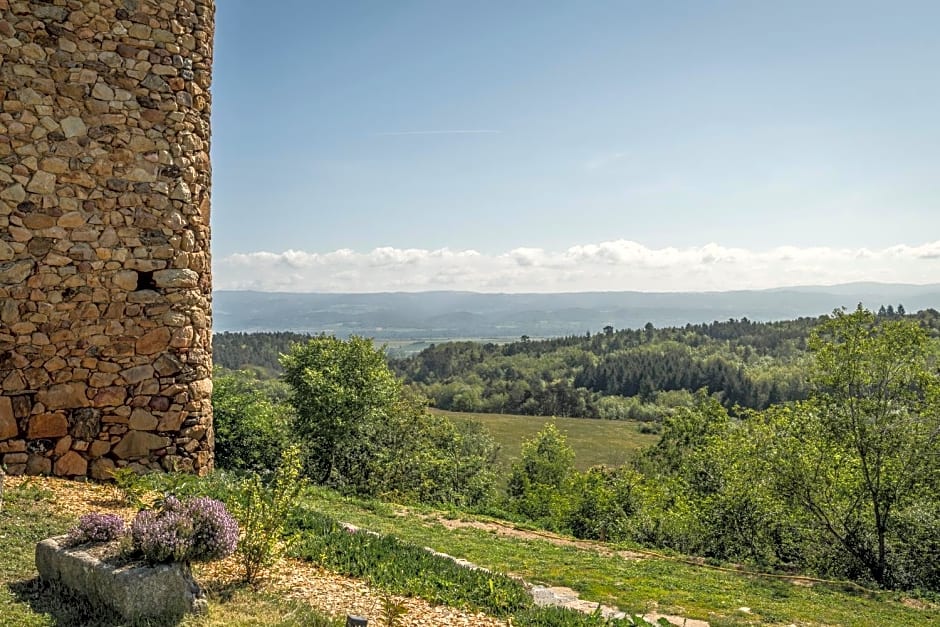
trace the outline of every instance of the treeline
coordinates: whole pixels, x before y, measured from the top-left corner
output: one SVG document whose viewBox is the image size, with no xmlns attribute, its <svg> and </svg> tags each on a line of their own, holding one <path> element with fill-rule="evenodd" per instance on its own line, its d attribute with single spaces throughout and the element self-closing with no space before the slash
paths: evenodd
<svg viewBox="0 0 940 627">
<path fill-rule="evenodd" d="M 253 370 L 269 376 L 281 373 L 282 369 L 279 360 L 280 355 L 289 353 L 292 345 L 305 342 L 310 339 L 310 335 L 285 331 L 281 332 L 227 332 L 213 334 L 213 364 L 232 370 Z"/>
<path fill-rule="evenodd" d="M 463 341 L 433 345 L 418 354 L 402 359 L 388 359 L 392 370 L 435 407 L 454 411 L 637 420 L 659 422 L 678 406 L 689 406 L 693 392 L 703 388 L 717 395 L 722 405 L 730 410 L 761 410 L 778 403 L 806 399 L 807 337 L 824 317 L 757 323 L 745 318 L 659 329 L 648 323 L 642 330 L 605 328 L 599 333 L 532 341 L 524 335 L 520 340 L 504 344 Z M 313 336 L 288 332 L 240 333 L 228 332 L 214 335 L 214 362 L 228 369 L 251 369 L 266 377 L 282 374 L 279 356 L 289 352 L 293 344 L 307 341 Z M 901 304 L 881 307 L 875 317 L 881 320 L 914 319 L 935 336 L 940 326 L 940 313 L 931 309 L 908 315 Z"/>
<path fill-rule="evenodd" d="M 414 356 L 391 362 L 394 370 L 439 408 L 458 411 L 611 418 L 644 418 L 642 406 L 655 402 L 662 393 L 681 391 L 690 393 L 702 388 L 718 393 L 723 406 L 762 409 L 774 403 L 803 399 L 806 394 L 802 365 L 806 356 L 806 338 L 819 319 L 805 318 L 782 322 L 757 323 L 744 319 L 659 329 L 648 323 L 643 329 L 616 330 L 607 326 L 601 333 L 535 341 L 526 338 L 504 345 L 457 342 L 432 346 Z"/>
</svg>

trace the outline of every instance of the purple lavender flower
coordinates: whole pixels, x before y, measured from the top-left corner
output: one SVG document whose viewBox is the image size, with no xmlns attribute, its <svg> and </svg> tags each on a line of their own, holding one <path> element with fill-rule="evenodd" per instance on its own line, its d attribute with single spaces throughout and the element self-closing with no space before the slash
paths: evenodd
<svg viewBox="0 0 940 627">
<path fill-rule="evenodd" d="M 142 553 L 147 560 L 153 562 L 179 561 L 183 562 L 208 561 L 225 557 L 233 552 L 237 543 L 238 533 L 237 524 L 220 501 L 203 497 L 189 500 L 184 503 L 172 496 L 166 498 L 160 510 L 145 510 L 138 513 L 131 526 L 131 534 L 134 548 Z"/>
<path fill-rule="evenodd" d="M 238 541 L 238 527 L 237 523 L 227 510 L 222 502 L 208 497 L 200 497 L 187 501 L 185 507 L 191 518 L 193 525 L 192 547 L 190 554 L 190 561 L 209 561 L 226 557 L 234 552 Z"/>
<path fill-rule="evenodd" d="M 90 542 L 107 542 L 121 537 L 126 533 L 125 524 L 122 518 L 114 514 L 100 513 L 89 513 L 80 517 L 77 525 L 68 531 L 68 540 L 70 544 L 75 545 Z"/>
<path fill-rule="evenodd" d="M 142 553 L 148 561 L 156 563 L 172 561 L 184 561 L 189 548 L 189 540 L 193 533 L 191 520 L 179 512 L 171 510 L 143 510 L 136 515 L 131 526 L 131 535 L 134 548 Z"/>
</svg>

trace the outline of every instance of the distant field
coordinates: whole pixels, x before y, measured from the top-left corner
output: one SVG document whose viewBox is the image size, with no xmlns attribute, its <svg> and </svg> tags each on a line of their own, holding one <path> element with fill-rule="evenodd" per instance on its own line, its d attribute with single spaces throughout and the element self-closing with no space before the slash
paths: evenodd
<svg viewBox="0 0 940 627">
<path fill-rule="evenodd" d="M 569 444 L 575 452 L 575 465 L 578 470 L 585 470 L 595 465 L 604 464 L 618 467 L 633 458 L 638 450 L 650 446 L 658 441 L 659 436 L 639 433 L 640 422 L 571 418 L 558 418 L 535 416 L 454 412 L 432 409 L 432 412 L 456 418 L 470 419 L 484 423 L 501 446 L 498 463 L 508 471 L 513 458 L 518 458 L 522 440 L 531 438 L 547 424 L 552 423 L 567 436 Z"/>
</svg>

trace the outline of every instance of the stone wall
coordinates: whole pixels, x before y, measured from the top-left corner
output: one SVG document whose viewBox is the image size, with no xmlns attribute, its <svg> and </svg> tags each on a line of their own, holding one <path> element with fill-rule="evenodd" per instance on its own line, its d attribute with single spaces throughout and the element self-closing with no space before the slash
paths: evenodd
<svg viewBox="0 0 940 627">
<path fill-rule="evenodd" d="M 11 474 L 48 474 L 106 478 L 113 467 L 158 468 L 208 472 L 212 465 L 209 187 L 210 86 L 214 11 L 213 0 L 0 0 L 0 460 Z"/>
</svg>

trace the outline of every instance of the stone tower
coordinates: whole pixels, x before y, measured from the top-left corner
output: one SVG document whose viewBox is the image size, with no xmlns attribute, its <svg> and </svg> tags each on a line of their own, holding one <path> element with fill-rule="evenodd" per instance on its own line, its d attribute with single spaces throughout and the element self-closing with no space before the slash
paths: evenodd
<svg viewBox="0 0 940 627">
<path fill-rule="evenodd" d="M 210 183 L 210 87 L 214 16 L 214 0 L 0 0 L 0 460 L 11 474 L 47 474 L 107 478 L 114 467 L 208 472 L 212 466 L 211 364 Z"/>
</svg>

